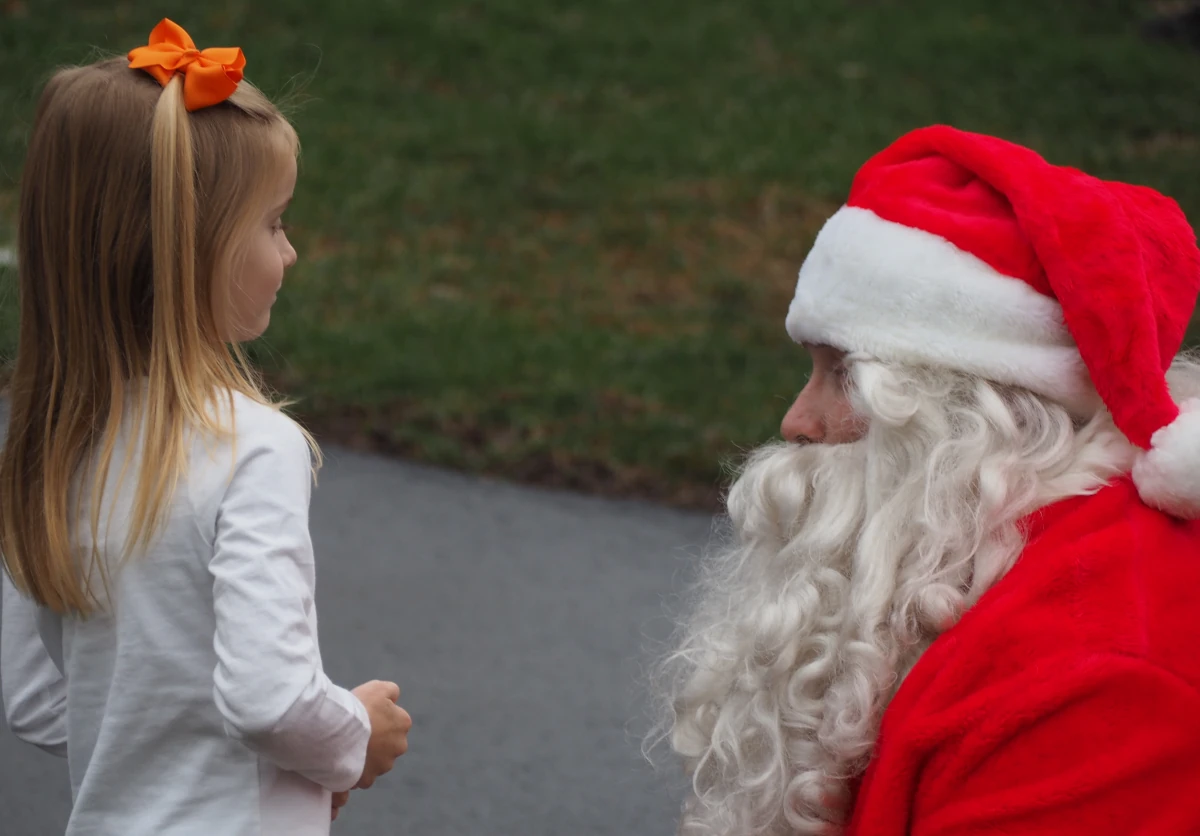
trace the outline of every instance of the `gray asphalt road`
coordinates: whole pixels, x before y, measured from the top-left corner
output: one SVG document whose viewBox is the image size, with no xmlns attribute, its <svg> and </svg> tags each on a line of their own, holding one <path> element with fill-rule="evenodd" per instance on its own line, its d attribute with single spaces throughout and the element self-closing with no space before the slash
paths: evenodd
<svg viewBox="0 0 1200 836">
<path fill-rule="evenodd" d="M 326 667 L 335 681 L 350 687 L 370 678 L 393 678 L 403 686 L 401 702 L 415 717 L 410 753 L 375 788 L 354 795 L 334 834 L 629 836 L 672 835 L 682 787 L 675 773 L 655 773 L 639 755 L 646 708 L 639 683 L 650 642 L 665 637 L 664 599 L 682 586 L 712 527 L 706 516 L 505 485 L 332 449 L 313 503 L 313 530 L 319 565 L 318 602 Z M 15 740 L 6 729 L 0 731 L 0 833 L 8 836 L 62 833 L 70 800 L 63 764 Z"/>
</svg>

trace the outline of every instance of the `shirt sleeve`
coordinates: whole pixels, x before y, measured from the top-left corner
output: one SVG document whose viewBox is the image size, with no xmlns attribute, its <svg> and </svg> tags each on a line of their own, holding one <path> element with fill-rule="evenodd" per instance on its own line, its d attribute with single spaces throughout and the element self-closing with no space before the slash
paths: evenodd
<svg viewBox="0 0 1200 836">
<path fill-rule="evenodd" d="M 67 757 L 66 703 L 66 681 L 47 650 L 38 628 L 38 605 L 17 590 L 6 572 L 0 571 L 3 586 L 2 619 L 0 626 L 0 678 L 6 721 L 15 736 L 54 755 Z"/>
<path fill-rule="evenodd" d="M 924 764 L 914 800 L 910 832 L 914 836 L 984 836 L 1019 833 L 1028 836 L 1090 836 L 1097 833 L 1200 833 L 1200 697 L 1194 687 L 1173 673 L 1141 659 L 1112 654 L 1097 654 L 1058 665 L 1052 674 L 1025 690 L 991 694 L 970 709 L 978 718 L 966 724 L 961 738 L 945 740 Z"/>
<path fill-rule="evenodd" d="M 218 509 L 213 555 L 210 563 L 215 615 L 214 697 L 228 734 L 285 770 L 296 772 L 333 791 L 349 790 L 361 776 L 371 727 L 364 706 L 348 691 L 333 684 L 322 670 L 314 609 L 314 567 L 308 520 L 311 478 L 309 450 L 300 431 L 281 414 L 270 432 L 238 433 L 236 468 Z"/>
</svg>

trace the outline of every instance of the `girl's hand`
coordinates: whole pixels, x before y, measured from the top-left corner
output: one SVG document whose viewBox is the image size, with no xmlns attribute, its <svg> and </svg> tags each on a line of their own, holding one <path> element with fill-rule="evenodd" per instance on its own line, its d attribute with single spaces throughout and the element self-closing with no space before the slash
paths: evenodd
<svg viewBox="0 0 1200 836">
<path fill-rule="evenodd" d="M 335 821 L 339 815 L 340 809 L 348 803 L 350 793 L 347 791 L 342 792 L 335 792 L 332 796 L 331 821 Z"/>
<path fill-rule="evenodd" d="M 406 711 L 396 704 L 401 689 L 392 682 L 370 681 L 351 691 L 363 704 L 367 711 L 372 731 L 368 743 L 366 761 L 357 788 L 364 789 L 371 787 L 378 776 L 388 772 L 393 768 L 395 760 L 406 752 L 408 747 L 407 735 L 412 725 L 412 719 Z"/>
</svg>

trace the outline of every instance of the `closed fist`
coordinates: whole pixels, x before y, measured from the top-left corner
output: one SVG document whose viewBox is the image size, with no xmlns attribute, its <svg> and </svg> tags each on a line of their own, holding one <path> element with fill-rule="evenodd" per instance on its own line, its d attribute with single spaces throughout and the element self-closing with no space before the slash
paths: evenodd
<svg viewBox="0 0 1200 836">
<path fill-rule="evenodd" d="M 396 703 L 400 695 L 399 686 L 394 683 L 375 680 L 365 683 L 351 691 L 365 707 L 370 722 L 371 730 L 364 769 L 356 788 L 368 789 L 379 776 L 388 772 L 394 767 L 395 760 L 406 752 L 408 747 L 407 735 L 413 723 L 410 715 Z"/>
</svg>

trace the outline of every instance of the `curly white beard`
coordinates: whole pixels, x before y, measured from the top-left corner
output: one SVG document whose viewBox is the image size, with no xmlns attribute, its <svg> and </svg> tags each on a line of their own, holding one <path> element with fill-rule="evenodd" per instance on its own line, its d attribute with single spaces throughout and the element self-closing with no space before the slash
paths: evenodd
<svg viewBox="0 0 1200 836">
<path fill-rule="evenodd" d="M 845 445 L 771 445 L 753 454 L 729 495 L 729 545 L 706 557 L 690 610 L 682 621 L 676 646 L 659 671 L 658 690 L 665 718 L 659 730 L 685 762 L 695 791 L 683 810 L 679 834 L 714 836 L 839 833 L 850 811 L 850 780 L 864 769 L 874 747 L 881 715 L 900 682 L 925 649 L 1012 566 L 1024 544 L 1017 522 L 1036 508 L 1065 497 L 1093 492 L 1132 464 L 1132 449 L 1105 413 L 1079 427 L 1063 408 L 1022 390 L 1009 389 L 958 373 L 892 366 L 851 357 L 851 401 L 870 429 L 862 441 Z"/>
</svg>

